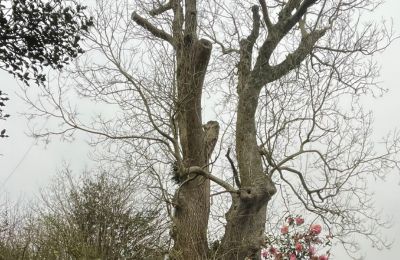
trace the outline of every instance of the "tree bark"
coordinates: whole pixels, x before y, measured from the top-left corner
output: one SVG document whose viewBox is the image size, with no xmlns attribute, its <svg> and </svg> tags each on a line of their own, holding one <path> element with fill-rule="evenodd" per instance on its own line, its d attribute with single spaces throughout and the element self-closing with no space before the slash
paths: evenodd
<svg viewBox="0 0 400 260">
<path fill-rule="evenodd" d="M 244 82 L 239 82 L 239 86 L 238 91 L 239 97 L 236 128 L 236 150 L 241 182 L 241 188 L 238 195 L 234 194 L 232 197 L 232 204 L 226 215 L 227 225 L 226 223 L 225 234 L 222 240 L 219 256 L 220 259 L 244 259 L 247 257 L 256 258 L 263 242 L 265 228 L 267 203 L 276 192 L 275 186 L 268 175 L 263 172 L 262 159 L 257 145 L 256 134 L 255 113 L 257 108 L 260 89 L 250 83 L 248 79 L 243 79 Z"/>
<path fill-rule="evenodd" d="M 192 35 L 186 35 L 181 47 L 177 51 L 177 58 L 178 62 L 177 71 L 178 93 L 178 119 L 179 133 L 183 157 L 181 170 L 182 182 L 176 193 L 175 200 L 176 205 L 175 210 L 173 233 L 173 237 L 175 242 L 172 255 L 173 259 L 206 259 L 208 251 L 207 230 L 210 208 L 209 194 L 210 192 L 210 182 L 207 178 L 193 174 L 184 176 L 185 174 L 183 169 L 193 166 L 205 167 L 204 170 L 207 170 L 207 154 L 205 150 L 204 137 L 204 132 L 202 127 L 201 98 L 204 79 L 210 56 L 212 47 L 210 42 L 202 39 L 198 40 Z"/>
<path fill-rule="evenodd" d="M 274 66 L 270 66 L 269 59 L 283 37 L 287 34 L 306 12 L 308 7 L 314 4 L 316 0 L 305 0 L 301 5 L 299 1 L 289 1 L 282 10 L 276 25 L 270 22 L 264 1 L 260 1 L 265 22 L 268 29 L 268 35 L 259 50 L 253 69 L 252 64 L 253 47 L 259 35 L 260 24 L 259 7 L 253 5 L 253 29 L 247 38 L 240 40 L 240 58 L 238 69 L 238 90 L 239 99 L 237 110 L 236 133 L 236 149 L 241 185 L 240 194 L 232 196 L 232 204 L 226 215 L 227 222 L 224 236 L 221 242 L 219 258 L 224 259 L 259 259 L 259 254 L 264 238 L 267 205 L 272 196 L 276 193 L 276 188 L 269 175 L 263 171 L 261 154 L 257 144 L 255 116 L 259 98 L 260 90 L 269 83 L 281 77 L 297 67 L 311 51 L 317 40 L 323 36 L 326 30 L 315 30 L 309 33 L 304 33 L 297 49 L 288 55 L 284 61 Z M 296 9 L 295 14 L 291 13 Z"/>
</svg>

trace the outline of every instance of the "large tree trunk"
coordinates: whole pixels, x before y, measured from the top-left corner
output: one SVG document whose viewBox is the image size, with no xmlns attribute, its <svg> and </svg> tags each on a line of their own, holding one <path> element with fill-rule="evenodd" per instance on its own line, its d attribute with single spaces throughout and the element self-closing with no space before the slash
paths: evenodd
<svg viewBox="0 0 400 260">
<path fill-rule="evenodd" d="M 256 87 L 248 82 L 243 82 L 238 89 L 239 97 L 236 128 L 236 148 L 241 184 L 240 194 L 232 196 L 232 204 L 226 215 L 227 222 L 224 236 L 222 240 L 219 259 L 244 259 L 247 257 L 254 258 L 257 256 L 263 242 L 266 219 L 266 210 L 267 204 L 272 195 L 276 193 L 276 189 L 269 176 L 264 173 L 263 169 L 261 156 L 257 145 L 256 134 L 255 113 L 257 108 L 260 89 Z"/>
<path fill-rule="evenodd" d="M 241 185 L 239 193 L 232 190 L 232 204 L 226 216 L 227 224 L 221 247 L 216 251 L 217 258 L 228 259 L 243 259 L 247 257 L 255 258 L 260 250 L 264 234 L 268 201 L 276 193 L 276 189 L 270 177 L 263 170 L 262 159 L 257 143 L 255 117 L 260 91 L 263 86 L 281 77 L 298 66 L 311 51 L 314 44 L 324 34 L 325 30 L 317 30 L 307 33 L 304 29 L 299 47 L 282 62 L 270 67 L 269 60 L 274 50 L 282 39 L 300 19 L 307 10 L 317 0 L 306 0 L 302 1 L 290 1 L 279 14 L 278 23 L 272 24 L 269 20 L 265 1 L 260 1 L 265 22 L 268 29 L 268 36 L 260 47 L 258 56 L 252 70 L 253 48 L 259 35 L 261 23 L 258 5 L 252 6 L 253 24 L 250 35 L 240 41 L 240 58 L 238 66 L 238 89 L 239 99 L 237 111 L 236 136 L 236 149 Z M 178 166 L 178 178 L 181 182 L 174 199 L 176 210 L 173 222 L 172 236 L 175 242 L 172 257 L 176 259 L 206 259 L 208 251 L 207 230 L 210 207 L 209 197 L 210 193 L 210 180 L 206 178 L 208 161 L 202 126 L 202 113 L 201 100 L 204 79 L 210 57 L 212 44 L 204 39 L 199 40 L 197 34 L 197 0 L 172 0 L 160 9 L 167 10 L 171 7 L 175 15 L 172 24 L 172 36 L 134 13 L 133 18 L 138 24 L 151 31 L 153 35 L 170 43 L 176 51 L 177 69 L 176 73 L 178 98 L 176 106 L 178 115 L 178 125 L 180 144 L 182 148 L 182 158 L 175 154 Z M 201 167 L 203 174 L 188 174 L 188 169 L 193 166 Z M 289 15 L 296 9 L 295 14 Z"/>
<path fill-rule="evenodd" d="M 269 60 L 273 52 L 280 41 L 292 27 L 296 24 L 307 9 L 315 0 L 303 1 L 302 7 L 298 7 L 297 13 L 292 16 L 281 15 L 276 25 L 270 23 L 264 1 L 262 1 L 264 18 L 269 31 L 266 39 L 259 49 L 259 54 L 252 69 L 253 48 L 258 37 L 261 23 L 260 24 L 259 6 L 253 6 L 253 26 L 249 36 L 240 41 L 240 59 L 238 65 L 238 90 L 239 100 L 237 110 L 236 135 L 236 149 L 241 185 L 239 194 L 232 195 L 232 204 L 226 215 L 227 223 L 218 256 L 222 259 L 243 259 L 247 257 L 253 259 L 259 258 L 259 254 L 264 238 L 267 205 L 272 196 L 276 193 L 276 188 L 269 175 L 263 171 L 262 160 L 260 150 L 257 144 L 255 114 L 257 109 L 260 91 L 262 87 L 284 75 L 299 65 L 311 50 L 315 43 L 326 32 L 316 30 L 311 33 L 302 35 L 299 47 L 282 62 L 275 66 L 270 66 Z M 296 6 L 293 0 L 290 4 L 285 6 L 285 12 L 289 13 L 293 11 Z M 297 1 L 298 6 L 301 1 Z"/>
<path fill-rule="evenodd" d="M 184 39 L 183 45 L 178 49 L 177 58 L 178 64 L 177 71 L 178 93 L 178 122 L 180 139 L 183 155 L 181 172 L 192 166 L 206 167 L 207 163 L 207 156 L 204 143 L 204 133 L 202 127 L 201 98 L 204 79 L 210 56 L 212 46 L 210 42 L 206 40 L 198 40 L 188 35 Z M 176 209 L 174 219 L 173 237 L 175 242 L 172 255 L 174 259 L 206 259 L 208 250 L 207 234 L 207 230 L 210 207 L 209 195 L 210 193 L 210 183 L 209 179 L 199 176 L 180 172 L 181 178 L 181 184 L 175 195 Z"/>
</svg>

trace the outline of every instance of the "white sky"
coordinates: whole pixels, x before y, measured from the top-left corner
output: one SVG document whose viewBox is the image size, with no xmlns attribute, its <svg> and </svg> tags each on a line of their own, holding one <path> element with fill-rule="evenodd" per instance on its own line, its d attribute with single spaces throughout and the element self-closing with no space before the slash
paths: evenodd
<svg viewBox="0 0 400 260">
<path fill-rule="evenodd" d="M 85 135 L 77 135 L 75 141 L 71 143 L 63 143 L 56 138 L 45 147 L 41 144 L 35 146 L 35 141 L 24 134 L 28 131 L 27 120 L 19 114 L 27 109 L 26 105 L 17 97 L 18 85 L 12 76 L 0 70 L 1 89 L 7 93 L 11 99 L 6 105 L 6 112 L 12 115 L 7 122 L 0 124 L 0 128 L 6 127 L 11 138 L 0 140 L 0 154 L 4 154 L 0 158 L 0 195 L 7 193 L 14 199 L 21 197 L 30 198 L 38 193 L 38 188 L 46 185 L 51 177 L 55 174 L 57 168 L 61 168 L 64 161 L 69 163 L 77 173 L 90 163 L 88 157 L 88 147 L 85 141 Z M 389 93 L 383 97 L 366 103 L 366 108 L 372 110 L 375 115 L 374 129 L 377 136 L 382 135 L 395 128 L 400 128 L 400 40 L 396 40 L 384 53 L 379 55 L 377 59 L 382 67 L 381 74 L 382 86 L 389 89 Z M 385 235 L 394 242 L 391 250 L 378 251 L 372 248 L 369 243 L 363 243 L 361 250 L 366 260 L 374 260 L 379 258 L 390 259 L 400 259 L 400 173 L 392 173 L 385 182 L 371 183 L 372 191 L 375 191 L 376 209 L 393 218 L 394 226 L 389 230 L 385 230 Z M 393 19 L 395 30 L 400 36 L 400 0 L 387 0 L 376 14 L 377 18 L 387 20 Z M 344 254 L 334 247 L 333 252 L 337 256 L 333 259 L 350 259 Z M 39 122 L 38 127 L 42 126 L 43 122 Z"/>
</svg>

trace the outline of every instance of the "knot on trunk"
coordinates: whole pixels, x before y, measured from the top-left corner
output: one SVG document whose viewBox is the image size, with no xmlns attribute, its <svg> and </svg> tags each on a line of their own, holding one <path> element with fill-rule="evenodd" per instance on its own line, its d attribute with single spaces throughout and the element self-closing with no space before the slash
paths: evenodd
<svg viewBox="0 0 400 260">
<path fill-rule="evenodd" d="M 254 208 L 258 209 L 260 208 L 269 201 L 272 196 L 272 195 L 276 193 L 276 189 L 274 185 L 269 185 L 263 186 L 265 185 L 261 186 L 258 186 L 242 187 L 239 192 L 240 204 L 241 208 Z"/>
<path fill-rule="evenodd" d="M 242 187 L 239 192 L 239 196 L 241 200 L 241 201 L 246 202 L 253 202 L 255 199 L 257 195 L 256 189 L 253 187 Z"/>
</svg>

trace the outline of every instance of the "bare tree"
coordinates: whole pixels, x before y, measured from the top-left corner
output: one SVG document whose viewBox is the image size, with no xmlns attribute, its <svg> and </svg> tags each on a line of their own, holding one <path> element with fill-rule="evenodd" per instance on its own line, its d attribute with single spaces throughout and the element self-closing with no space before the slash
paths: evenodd
<svg viewBox="0 0 400 260">
<path fill-rule="evenodd" d="M 25 225 L 25 230 L 29 230 L 28 252 L 34 259 L 79 259 L 83 258 L 116 259 L 160 259 L 165 252 L 165 244 L 164 239 L 168 221 L 159 218 L 159 211 L 156 204 L 146 205 L 140 205 L 135 199 L 137 191 L 132 182 L 123 181 L 114 179 L 108 174 L 104 172 L 96 173 L 86 173 L 74 179 L 68 167 L 59 174 L 50 187 L 42 190 L 40 201 L 31 208 L 34 212 Z"/>
<path fill-rule="evenodd" d="M 28 214 L 26 214 L 21 202 L 14 203 L 3 195 L 1 199 L 0 210 L 0 259 L 25 259 L 29 258 L 29 240 L 25 235 L 24 225 L 26 222 Z"/>
<path fill-rule="evenodd" d="M 397 132 L 384 139 L 382 149 L 376 149 L 371 138 L 371 115 L 362 109 L 359 100 L 364 95 L 384 92 L 375 81 L 379 71 L 371 56 L 384 49 L 393 39 L 390 28 L 363 21 L 363 15 L 373 11 L 379 3 L 368 0 L 317 0 L 224 1 L 169 0 L 165 2 L 138 0 L 133 3 L 97 1 L 94 26 L 88 39 L 90 49 L 77 65 L 77 69 L 59 80 L 57 88 L 44 88 L 38 102 L 26 95 L 34 109 L 32 115 L 53 116 L 63 124 L 34 134 L 44 138 L 58 133 L 67 138 L 79 129 L 94 135 L 93 144 L 109 150 L 107 159 L 117 165 L 127 165 L 144 179 L 157 176 L 160 197 L 171 210 L 173 248 L 169 256 L 175 259 L 255 259 L 265 242 L 265 227 L 271 220 L 268 216 L 296 208 L 302 208 L 321 218 L 344 243 L 350 246 L 347 235 L 357 232 L 368 237 L 377 245 L 383 245 L 374 229 L 379 220 L 373 213 L 365 187 L 370 177 L 383 177 L 388 171 L 397 166 L 399 147 Z M 222 221 L 224 229 L 220 242 L 209 251 L 208 232 L 211 198 L 227 195 L 230 206 Z M 79 114 L 68 91 L 74 86 L 79 98 L 94 100 L 99 115 L 92 120 Z M 203 125 L 204 99 L 203 93 L 211 95 L 223 105 L 216 107 L 219 126 L 213 121 Z M 164 182 L 165 168 L 172 164 L 172 171 L 179 184 L 172 199 Z M 267 206 L 279 190 L 284 211 L 273 207 L 267 217 Z M 219 147 L 216 157 L 211 155 L 213 147 Z M 218 186 L 212 195 L 210 181 Z M 227 159 L 218 156 L 225 150 Z M 369 220 L 368 225 L 361 224 L 361 220 Z M 231 157 L 231 146 L 236 149 Z"/>
</svg>

